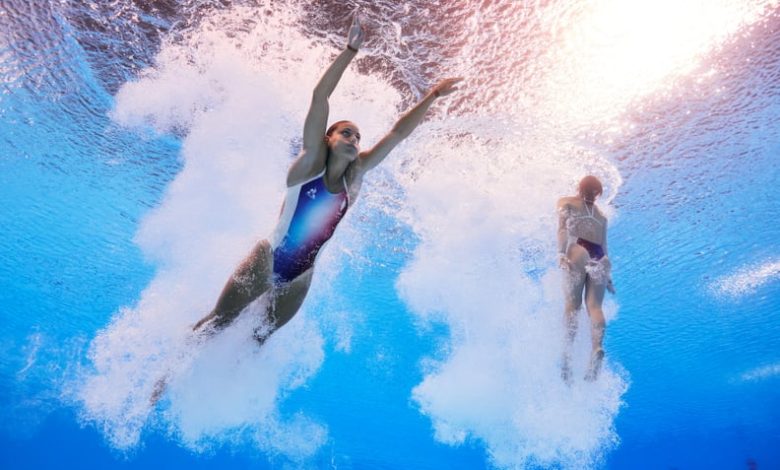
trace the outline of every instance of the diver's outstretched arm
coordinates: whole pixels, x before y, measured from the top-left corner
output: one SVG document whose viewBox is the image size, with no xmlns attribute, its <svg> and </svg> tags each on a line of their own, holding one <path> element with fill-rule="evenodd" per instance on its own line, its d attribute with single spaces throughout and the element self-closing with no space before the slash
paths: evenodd
<svg viewBox="0 0 780 470">
<path fill-rule="evenodd" d="M 355 56 L 362 43 L 365 34 L 360 22 L 359 16 L 355 13 L 348 35 L 346 48 L 341 52 L 325 72 L 313 90 L 312 101 L 304 124 L 302 156 L 297 164 L 304 164 L 313 168 L 318 168 L 324 166 L 326 156 L 324 139 L 329 111 L 328 100 L 350 62 Z"/>
<path fill-rule="evenodd" d="M 446 96 L 457 90 L 456 84 L 462 80 L 462 78 L 450 78 L 443 80 L 436 85 L 427 93 L 425 97 L 399 119 L 389 133 L 382 138 L 374 147 L 360 155 L 361 167 L 363 171 L 370 170 L 380 163 L 400 142 L 409 136 L 412 132 L 420 123 L 431 105 L 435 99 L 442 96 Z"/>
</svg>

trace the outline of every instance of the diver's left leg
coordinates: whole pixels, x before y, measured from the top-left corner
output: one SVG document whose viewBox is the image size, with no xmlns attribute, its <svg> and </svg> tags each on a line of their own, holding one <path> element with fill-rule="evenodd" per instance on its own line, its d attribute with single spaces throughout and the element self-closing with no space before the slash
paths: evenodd
<svg viewBox="0 0 780 470">
<path fill-rule="evenodd" d="M 606 285 L 602 282 L 597 282 L 589 275 L 586 280 L 585 287 L 585 301 L 591 324 L 591 331 L 592 349 L 590 366 L 585 378 L 587 380 L 595 380 L 598 376 L 604 354 L 603 347 L 603 340 L 605 328 L 605 321 L 602 306 Z"/>
<path fill-rule="evenodd" d="M 248 257 L 244 259 L 227 281 L 212 311 L 200 320 L 192 327 L 192 331 L 210 336 L 223 329 L 235 320 L 244 308 L 272 288 L 272 272 L 273 256 L 270 244 L 267 240 L 261 240 L 257 244 Z"/>
<path fill-rule="evenodd" d="M 274 287 L 272 291 L 267 313 L 267 323 L 256 329 L 254 335 L 255 339 L 261 344 L 275 331 L 288 322 L 299 310 L 305 299 L 312 281 L 313 267 L 290 282 L 281 286 Z"/>
<path fill-rule="evenodd" d="M 561 361 L 561 376 L 564 382 L 570 385 L 572 381 L 571 357 L 573 345 L 577 330 L 577 313 L 581 307 L 586 278 L 585 266 L 588 259 L 588 254 L 580 245 L 574 245 L 568 250 L 569 267 L 563 271 L 564 313 L 565 332 L 563 353 Z"/>
</svg>

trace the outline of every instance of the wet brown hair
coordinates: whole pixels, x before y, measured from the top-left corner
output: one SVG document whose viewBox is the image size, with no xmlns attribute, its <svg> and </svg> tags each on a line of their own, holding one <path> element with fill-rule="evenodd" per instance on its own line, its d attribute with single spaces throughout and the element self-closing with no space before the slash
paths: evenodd
<svg viewBox="0 0 780 470">
<path fill-rule="evenodd" d="M 341 120 L 332 124 L 327 130 L 325 136 L 329 137 L 333 134 L 340 124 L 350 123 L 353 121 L 345 120 Z"/>
<path fill-rule="evenodd" d="M 579 182 L 578 190 L 581 197 L 588 202 L 594 202 L 597 197 L 602 194 L 603 190 L 602 184 L 599 179 L 592 175 L 588 175 Z"/>
</svg>

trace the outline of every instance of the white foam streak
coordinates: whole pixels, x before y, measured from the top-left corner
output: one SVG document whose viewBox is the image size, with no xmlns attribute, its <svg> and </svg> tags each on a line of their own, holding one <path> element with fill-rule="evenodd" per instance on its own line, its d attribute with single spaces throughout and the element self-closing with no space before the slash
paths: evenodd
<svg viewBox="0 0 780 470">
<path fill-rule="evenodd" d="M 780 279 L 780 260 L 773 260 L 754 265 L 742 267 L 732 274 L 724 276 L 713 281 L 709 286 L 711 291 L 717 295 L 721 295 L 734 298 L 743 297 L 754 293 L 763 286 L 769 283 Z"/>
<path fill-rule="evenodd" d="M 742 381 L 746 381 L 751 382 L 763 380 L 770 378 L 775 377 L 780 375 L 780 363 L 759 367 L 752 369 L 744 373 L 740 377 Z"/>
</svg>

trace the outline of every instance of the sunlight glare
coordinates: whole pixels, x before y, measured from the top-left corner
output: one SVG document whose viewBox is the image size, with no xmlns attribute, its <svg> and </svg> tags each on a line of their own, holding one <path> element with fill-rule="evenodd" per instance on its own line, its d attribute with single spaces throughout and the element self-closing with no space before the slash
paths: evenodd
<svg viewBox="0 0 780 470">
<path fill-rule="evenodd" d="M 674 79 L 687 75 L 703 64 L 707 54 L 746 26 L 758 20 L 767 9 L 778 4 L 778 0 L 657 0 L 652 2 L 640 0 L 602 0 L 592 4 L 576 24 L 566 30 L 563 34 L 558 62 L 551 78 L 563 116 L 574 120 L 603 121 L 620 114 L 633 99 L 644 96 L 670 86 Z"/>
</svg>

